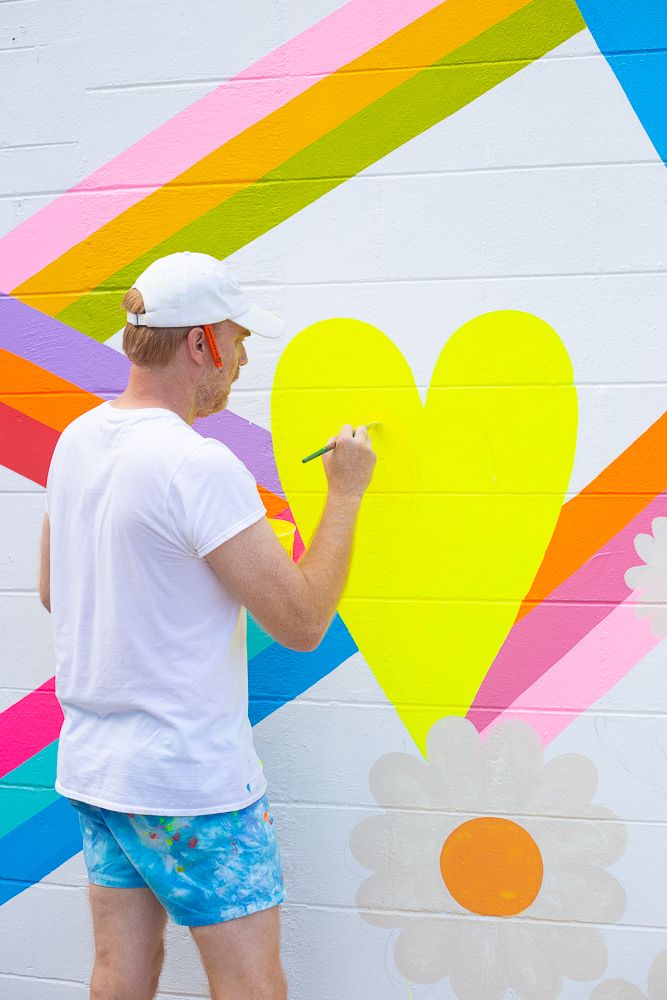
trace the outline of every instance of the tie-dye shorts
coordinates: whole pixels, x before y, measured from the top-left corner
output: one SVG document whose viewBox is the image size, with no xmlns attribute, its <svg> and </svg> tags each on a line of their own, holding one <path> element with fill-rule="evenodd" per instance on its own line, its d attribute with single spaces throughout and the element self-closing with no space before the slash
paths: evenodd
<svg viewBox="0 0 667 1000">
<path fill-rule="evenodd" d="M 277 905 L 287 898 L 275 825 L 267 793 L 240 810 L 193 816 L 166 816 L 126 813 L 95 806 L 75 799 L 67 799 L 77 810 L 83 841 L 83 852 L 90 882 L 101 885 L 119 887 L 150 887 L 176 925 L 196 926 L 217 923 Z"/>
</svg>

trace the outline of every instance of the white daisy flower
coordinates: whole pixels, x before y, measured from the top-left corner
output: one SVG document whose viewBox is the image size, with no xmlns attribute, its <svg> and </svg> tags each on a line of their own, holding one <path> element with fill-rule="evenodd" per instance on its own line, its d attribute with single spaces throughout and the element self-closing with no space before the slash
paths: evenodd
<svg viewBox="0 0 667 1000">
<path fill-rule="evenodd" d="M 563 976 L 582 982 L 600 978 L 607 965 L 607 948 L 595 923 L 617 921 L 625 909 L 625 894 L 617 880 L 604 870 L 625 850 L 626 830 L 612 811 L 590 804 L 598 781 L 593 761 L 579 754 L 562 754 L 544 764 L 542 744 L 533 728 L 520 721 L 497 724 L 483 742 L 470 721 L 450 716 L 435 722 L 427 736 L 427 760 L 399 751 L 382 755 L 372 766 L 368 782 L 375 799 L 386 811 L 363 819 L 351 832 L 350 848 L 357 861 L 375 871 L 358 887 L 356 901 L 363 919 L 380 927 L 401 928 L 395 943 L 395 962 L 400 973 L 413 983 L 433 983 L 448 977 L 455 995 L 463 1000 L 505 1000 L 510 989 L 522 1000 L 551 1000 L 560 994 Z"/>
<path fill-rule="evenodd" d="M 654 517 L 651 525 L 652 533 L 638 533 L 634 540 L 634 546 L 637 553 L 643 561 L 642 565 L 630 567 L 624 574 L 625 583 L 633 590 L 638 590 L 640 600 L 653 603 L 651 607 L 636 607 L 637 616 L 649 618 L 654 632 L 659 637 L 667 637 L 667 517 Z"/>
<path fill-rule="evenodd" d="M 643 992 L 635 986 L 624 980 L 618 979 L 604 981 L 592 992 L 590 1000 L 663 1000 L 667 995 L 667 952 L 663 952 L 655 960 L 649 973 L 648 988 L 648 995 Z"/>
</svg>

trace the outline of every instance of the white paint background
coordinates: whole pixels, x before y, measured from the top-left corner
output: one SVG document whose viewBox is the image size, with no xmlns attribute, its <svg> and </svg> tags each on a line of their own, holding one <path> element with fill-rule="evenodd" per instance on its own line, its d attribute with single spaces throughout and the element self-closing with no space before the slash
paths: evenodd
<svg viewBox="0 0 667 1000">
<path fill-rule="evenodd" d="M 493 308 L 523 308 L 551 322 L 568 347 L 579 388 L 580 430 L 570 492 L 577 493 L 661 414 L 665 407 L 665 232 L 667 228 L 667 173 L 588 31 L 348 181 L 230 258 L 239 277 L 288 320 L 290 335 L 327 316 L 355 316 L 377 325 L 399 345 L 411 365 L 423 400 L 436 358 L 448 336 L 467 319 Z M 0 85 L 13 101 L 0 126 L 0 235 L 210 89 L 339 6 L 329 1 L 251 0 L 239 10 L 198 0 L 186 8 L 172 0 L 55 5 L 38 0 L 11 0 L 0 5 Z M 283 907 L 283 952 L 293 1000 L 407 999 L 411 993 L 393 963 L 393 935 L 363 923 L 354 910 L 354 891 L 367 872 L 354 861 L 346 845 L 351 827 L 375 809 L 366 778 L 376 756 L 391 750 L 415 752 L 414 744 L 358 653 L 299 698 L 255 727 L 256 744 L 267 774 L 291 899 Z M 629 848 L 611 870 L 627 890 L 628 906 L 622 922 L 602 930 L 611 953 L 607 977 L 622 976 L 645 990 L 648 969 L 658 951 L 667 948 L 667 698 L 664 680 L 667 659 L 664 642 L 618 686 L 560 736 L 546 753 L 586 752 L 599 769 L 596 803 L 609 807 L 628 823 Z M 0 995 L 17 1000 L 84 1000 L 93 948 L 81 854 L 0 908 Z M 0 627 L 3 635 L 0 710 L 54 673 L 49 619 L 35 591 L 44 492 L 27 479 L 0 468 Z M 248 364 L 231 396 L 231 409 L 269 428 L 270 385 L 281 345 L 250 341 Z M 187 929 L 169 925 L 160 999 L 206 997 L 206 981 Z M 454 994 L 446 982 L 412 989 L 412 997 L 449 1000 Z M 562 998 L 585 1000 L 595 985 L 565 982 Z"/>
</svg>

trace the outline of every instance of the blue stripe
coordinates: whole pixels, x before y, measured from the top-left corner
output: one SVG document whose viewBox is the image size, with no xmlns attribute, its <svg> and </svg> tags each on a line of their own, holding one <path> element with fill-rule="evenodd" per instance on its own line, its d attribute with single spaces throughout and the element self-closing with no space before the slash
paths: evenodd
<svg viewBox="0 0 667 1000">
<path fill-rule="evenodd" d="M 578 6 L 600 50 L 605 56 L 663 162 L 667 161 L 667 116 L 665 109 L 667 90 L 667 2 L 663 0 L 578 0 Z"/>
<path fill-rule="evenodd" d="M 66 799 L 60 796 L 57 800 L 14 829 L 0 840 L 0 903 L 4 903 L 39 881 L 82 849 L 82 841 L 77 812 Z"/>
</svg>

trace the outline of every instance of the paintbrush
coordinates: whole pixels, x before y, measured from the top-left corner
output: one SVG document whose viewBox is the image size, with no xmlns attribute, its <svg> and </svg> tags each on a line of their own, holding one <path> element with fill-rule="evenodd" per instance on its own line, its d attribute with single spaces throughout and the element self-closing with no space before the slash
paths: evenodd
<svg viewBox="0 0 667 1000">
<path fill-rule="evenodd" d="M 302 459 L 302 463 L 307 462 L 335 448 L 335 443 L 326 446 L 318 450 L 307 456 Z M 367 427 L 375 426 L 379 426 L 381 422 L 375 421 L 376 422 L 371 422 L 365 425 Z"/>
</svg>

